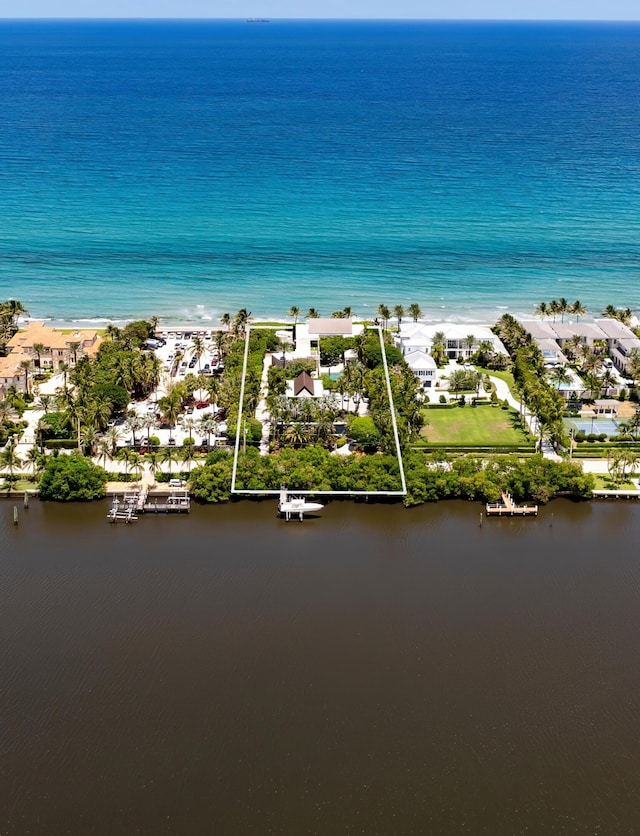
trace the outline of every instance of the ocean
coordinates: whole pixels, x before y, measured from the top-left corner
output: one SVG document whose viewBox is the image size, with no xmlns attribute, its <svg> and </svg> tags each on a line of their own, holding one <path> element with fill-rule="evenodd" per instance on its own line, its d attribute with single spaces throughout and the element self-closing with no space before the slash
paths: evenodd
<svg viewBox="0 0 640 836">
<path fill-rule="evenodd" d="M 217 322 L 221 313 L 247 307 L 256 316 L 283 317 L 292 305 L 326 314 L 348 305 L 360 316 L 374 315 L 378 304 L 420 304 L 427 319 L 494 320 L 505 310 L 529 314 L 540 300 L 579 299 L 594 314 L 608 303 L 640 309 L 640 24 L 349 22 L 272 21 L 258 25 L 240 21 L 175 22 L 0 21 L 0 298 L 21 298 L 33 317 L 100 322 L 157 314 L 166 321 Z"/>
</svg>

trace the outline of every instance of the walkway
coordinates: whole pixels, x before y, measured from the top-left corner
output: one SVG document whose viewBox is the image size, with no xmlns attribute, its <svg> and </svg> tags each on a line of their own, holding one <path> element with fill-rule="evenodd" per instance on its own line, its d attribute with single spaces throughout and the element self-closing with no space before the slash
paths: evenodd
<svg viewBox="0 0 640 836">
<path fill-rule="evenodd" d="M 262 423 L 262 435 L 259 449 L 261 455 L 267 455 L 269 451 L 270 423 L 270 417 L 266 401 L 268 394 L 268 371 L 272 364 L 272 354 L 268 352 L 264 356 L 259 398 L 256 409 L 255 418 Z"/>
</svg>

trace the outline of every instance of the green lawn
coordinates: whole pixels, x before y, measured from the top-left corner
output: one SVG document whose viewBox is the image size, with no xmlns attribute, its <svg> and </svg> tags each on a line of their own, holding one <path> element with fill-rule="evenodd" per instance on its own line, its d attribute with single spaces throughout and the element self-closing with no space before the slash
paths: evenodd
<svg viewBox="0 0 640 836">
<path fill-rule="evenodd" d="M 18 491 L 33 490 L 38 487 L 38 483 L 28 480 L 18 479 L 13 485 L 11 489 L 14 491 Z M 6 491 L 8 489 L 8 485 L 4 479 L 2 479 L 1 486 L 0 490 Z"/>
<path fill-rule="evenodd" d="M 637 486 L 632 482 L 625 480 L 618 483 L 614 482 L 609 475 L 593 474 L 595 483 L 594 488 L 596 490 L 636 490 Z"/>
<path fill-rule="evenodd" d="M 489 406 L 473 407 L 469 405 L 450 409 L 424 409 L 423 415 L 428 423 L 422 429 L 420 434 L 424 440 L 432 443 L 477 444 L 495 445 L 504 444 L 526 444 L 527 439 L 523 431 L 514 424 L 517 413 Z"/>
</svg>

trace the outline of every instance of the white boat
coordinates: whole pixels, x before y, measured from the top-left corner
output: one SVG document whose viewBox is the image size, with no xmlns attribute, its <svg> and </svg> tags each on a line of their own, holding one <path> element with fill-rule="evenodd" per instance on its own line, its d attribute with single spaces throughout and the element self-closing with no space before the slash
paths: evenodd
<svg viewBox="0 0 640 836">
<path fill-rule="evenodd" d="M 322 510 L 324 506 L 316 502 L 311 502 L 302 497 L 290 496 L 288 492 L 285 488 L 281 488 L 278 509 L 279 513 L 285 516 L 286 521 L 290 520 L 292 516 L 297 516 L 301 522 L 304 515 L 317 512 Z"/>
</svg>

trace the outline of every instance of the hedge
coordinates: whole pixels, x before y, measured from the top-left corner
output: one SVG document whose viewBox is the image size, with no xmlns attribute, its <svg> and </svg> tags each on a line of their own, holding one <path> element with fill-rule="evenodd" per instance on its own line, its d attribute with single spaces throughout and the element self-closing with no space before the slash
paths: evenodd
<svg viewBox="0 0 640 836">
<path fill-rule="evenodd" d="M 77 439 L 49 439 L 44 442 L 44 446 L 48 449 L 77 449 Z"/>
</svg>

